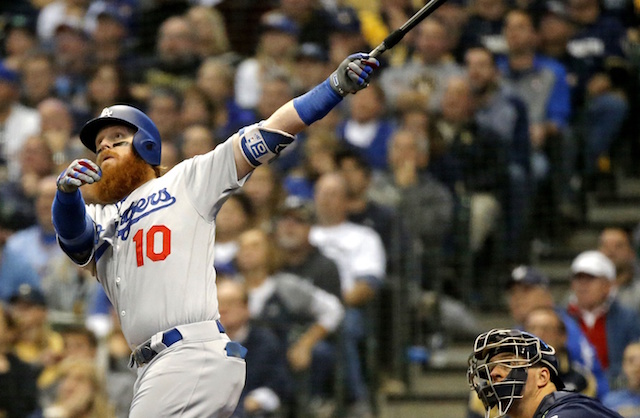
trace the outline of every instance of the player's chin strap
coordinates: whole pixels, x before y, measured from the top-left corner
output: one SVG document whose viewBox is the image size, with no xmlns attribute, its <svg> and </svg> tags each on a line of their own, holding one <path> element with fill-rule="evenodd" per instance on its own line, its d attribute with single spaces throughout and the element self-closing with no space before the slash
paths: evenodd
<svg viewBox="0 0 640 418">
<path fill-rule="evenodd" d="M 282 131 L 263 127 L 256 124 L 242 129 L 238 134 L 240 137 L 240 148 L 247 162 L 253 167 L 268 163 L 279 155 L 295 138 L 294 136 Z"/>
</svg>

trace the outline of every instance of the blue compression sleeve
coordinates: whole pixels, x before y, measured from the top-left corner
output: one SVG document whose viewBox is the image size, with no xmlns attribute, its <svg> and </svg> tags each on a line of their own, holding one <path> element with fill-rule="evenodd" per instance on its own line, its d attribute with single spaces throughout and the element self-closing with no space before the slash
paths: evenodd
<svg viewBox="0 0 640 418">
<path fill-rule="evenodd" d="M 58 191 L 52 205 L 52 215 L 54 227 L 61 243 L 67 251 L 74 253 L 92 250 L 94 237 L 94 230 L 93 221 L 90 216 L 86 213 L 85 204 L 80 192 L 77 190 L 73 193 L 66 193 Z"/>
<path fill-rule="evenodd" d="M 308 126 L 327 115 L 342 99 L 340 95 L 332 89 L 329 78 L 305 94 L 294 99 L 293 105 L 302 121 Z"/>
</svg>

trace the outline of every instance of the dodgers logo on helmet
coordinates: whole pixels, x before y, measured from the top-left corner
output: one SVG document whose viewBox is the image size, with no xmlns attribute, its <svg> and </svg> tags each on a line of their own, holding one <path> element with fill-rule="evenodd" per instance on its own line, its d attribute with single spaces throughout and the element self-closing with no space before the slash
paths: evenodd
<svg viewBox="0 0 640 418">
<path fill-rule="evenodd" d="M 98 132 L 105 127 L 120 124 L 130 127 L 136 131 L 133 137 L 133 147 L 143 160 L 153 166 L 159 165 L 161 161 L 161 141 L 159 132 L 154 122 L 144 113 L 140 110 L 132 106 L 126 105 L 114 105 L 104 109 L 101 113 L 100 116 L 89 121 L 82 127 L 80 134 L 80 138 L 83 144 L 94 153 L 96 152 L 96 144 L 95 142 Z"/>
</svg>

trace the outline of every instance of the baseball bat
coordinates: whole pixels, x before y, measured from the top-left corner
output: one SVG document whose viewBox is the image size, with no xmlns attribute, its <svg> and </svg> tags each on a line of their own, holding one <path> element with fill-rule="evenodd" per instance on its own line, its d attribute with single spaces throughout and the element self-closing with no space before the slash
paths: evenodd
<svg viewBox="0 0 640 418">
<path fill-rule="evenodd" d="M 430 0 L 399 28 L 395 30 L 390 34 L 374 49 L 369 54 L 370 56 L 375 58 L 379 56 L 387 50 L 393 47 L 412 29 L 428 16 L 434 12 L 441 5 L 447 1 L 445 0 Z"/>
</svg>

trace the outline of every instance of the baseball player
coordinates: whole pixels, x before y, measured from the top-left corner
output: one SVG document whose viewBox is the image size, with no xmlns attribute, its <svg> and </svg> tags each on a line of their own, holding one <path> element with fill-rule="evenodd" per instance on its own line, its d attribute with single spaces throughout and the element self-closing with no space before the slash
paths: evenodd
<svg viewBox="0 0 640 418">
<path fill-rule="evenodd" d="M 475 341 L 473 354 L 469 358 L 469 367 L 467 373 L 470 386 L 478 394 L 486 410 L 485 417 L 493 416 L 502 417 L 508 413 L 511 418 L 622 418 L 619 414 L 604 407 L 599 401 L 577 393 L 563 391 L 564 385 L 558 374 L 558 364 L 554 349 L 532 334 L 514 329 L 494 329 L 478 336 Z"/>
<path fill-rule="evenodd" d="M 349 93 L 355 93 L 368 85 L 369 75 L 379 64 L 376 59 L 362 53 L 349 56 L 326 81 L 284 105 L 265 121 L 244 128 L 207 154 L 183 161 L 160 177 L 161 138 L 155 125 L 141 110 L 125 105 L 115 105 L 104 109 L 100 116 L 87 122 L 79 133 L 82 143 L 97 155 L 95 163 L 86 159 L 74 161 L 57 179 L 58 190 L 52 206 L 53 220 L 60 246 L 77 264 L 90 266 L 107 293 L 118 315 L 125 338 L 133 351 L 130 364 L 137 366 L 138 373 L 130 414 L 132 418 L 167 416 L 194 417 L 227 417 L 234 411 L 245 380 L 244 347 L 229 340 L 219 322 L 213 254 L 216 215 L 228 194 L 244 184 L 247 177 L 257 166 L 270 162 L 307 126 L 322 118 Z M 94 195 L 102 203 L 86 205 L 78 187 L 94 183 Z"/>
</svg>

